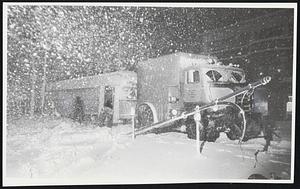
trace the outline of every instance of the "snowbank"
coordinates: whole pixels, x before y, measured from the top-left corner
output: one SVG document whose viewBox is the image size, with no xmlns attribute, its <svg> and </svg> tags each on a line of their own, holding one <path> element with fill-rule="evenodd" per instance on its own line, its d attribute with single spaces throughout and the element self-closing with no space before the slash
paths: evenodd
<svg viewBox="0 0 300 189">
<path fill-rule="evenodd" d="M 112 128 L 102 127 L 86 124 L 79 124 L 67 119 L 42 118 L 34 120 L 22 119 L 9 124 L 7 128 L 7 150 L 6 155 L 7 177 L 14 178 L 46 179 L 75 179 L 71 182 L 90 183 L 155 183 L 186 182 L 219 181 L 223 179 L 247 179 L 251 174 L 258 173 L 268 177 L 272 172 L 286 180 L 290 179 L 291 163 L 291 143 L 287 140 L 279 140 L 272 142 L 269 152 L 258 154 L 256 163 L 254 154 L 257 149 L 263 149 L 264 139 L 251 140 L 239 146 L 236 141 L 229 141 L 223 133 L 216 143 L 206 143 L 200 156 L 196 151 L 195 140 L 188 139 L 185 134 L 176 132 L 165 133 L 157 135 L 152 134 L 137 136 L 134 141 L 126 133 L 131 130 L 130 125 L 121 125 Z"/>
</svg>

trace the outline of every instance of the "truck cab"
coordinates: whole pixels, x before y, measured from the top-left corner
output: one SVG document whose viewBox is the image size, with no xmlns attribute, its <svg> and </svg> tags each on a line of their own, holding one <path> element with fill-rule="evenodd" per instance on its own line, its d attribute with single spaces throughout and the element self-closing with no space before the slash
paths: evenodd
<svg viewBox="0 0 300 189">
<path fill-rule="evenodd" d="M 237 87 L 244 85 L 246 83 L 244 71 L 236 65 L 224 65 L 214 57 L 207 55 L 200 55 L 184 53 L 176 53 L 146 60 L 139 63 L 137 69 L 137 89 L 138 93 L 137 98 L 137 111 L 140 122 L 144 122 L 142 112 L 149 112 L 147 123 L 153 123 L 170 119 L 175 116 L 177 116 L 195 106 L 193 105 L 202 105 L 212 101 L 219 97 L 223 96 L 232 92 Z M 239 99 L 229 99 L 235 101 Z M 145 125 L 144 123 L 140 123 L 140 125 Z"/>
<path fill-rule="evenodd" d="M 197 105 L 201 106 L 209 103 L 221 97 L 233 92 L 235 90 L 246 85 L 245 74 L 243 69 L 239 68 L 239 65 L 224 65 L 214 57 L 209 57 L 203 58 L 196 59 L 185 59 L 183 60 L 180 80 L 180 84 L 178 90 L 179 92 L 175 92 L 174 88 L 169 94 L 169 99 L 181 99 L 182 103 L 181 109 L 177 109 L 177 113 L 181 113 L 183 111 L 189 111 Z M 250 100 L 245 96 L 239 96 L 236 98 L 228 99 L 227 101 L 235 103 L 242 105 L 245 111 L 249 111 L 251 107 Z M 170 108 L 176 108 L 175 103 L 181 100 L 174 101 L 170 101 Z M 222 108 L 221 104 L 220 106 L 215 106 L 214 109 L 218 109 Z M 240 101 L 243 100 L 243 103 Z"/>
</svg>

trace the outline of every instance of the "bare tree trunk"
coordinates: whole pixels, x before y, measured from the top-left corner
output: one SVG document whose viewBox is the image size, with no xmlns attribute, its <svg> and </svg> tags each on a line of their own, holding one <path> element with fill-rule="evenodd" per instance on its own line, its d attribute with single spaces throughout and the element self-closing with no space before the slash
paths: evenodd
<svg viewBox="0 0 300 189">
<path fill-rule="evenodd" d="M 30 116 L 33 117 L 35 108 L 35 85 L 37 77 L 36 74 L 35 70 L 33 70 L 32 76 L 31 80 L 32 80 L 31 94 L 30 109 Z"/>
<path fill-rule="evenodd" d="M 46 69 L 47 71 L 46 62 L 46 57 L 45 59 L 45 63 L 43 69 L 43 73 L 44 71 L 43 76 L 43 81 L 41 95 L 41 112 L 43 115 L 44 111 L 45 98 L 46 82 L 47 82 L 46 79 Z"/>
</svg>

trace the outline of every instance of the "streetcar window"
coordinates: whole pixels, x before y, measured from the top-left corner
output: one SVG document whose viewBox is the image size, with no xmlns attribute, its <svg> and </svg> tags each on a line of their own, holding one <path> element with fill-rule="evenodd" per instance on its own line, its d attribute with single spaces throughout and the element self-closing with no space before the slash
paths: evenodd
<svg viewBox="0 0 300 189">
<path fill-rule="evenodd" d="M 200 78 L 199 71 L 195 70 L 190 70 L 186 72 L 186 82 L 189 83 L 198 83 L 200 82 Z"/>
<path fill-rule="evenodd" d="M 219 72 L 214 70 L 211 70 L 206 73 L 206 74 L 211 80 L 216 82 L 219 81 L 219 80 L 222 76 Z"/>
</svg>

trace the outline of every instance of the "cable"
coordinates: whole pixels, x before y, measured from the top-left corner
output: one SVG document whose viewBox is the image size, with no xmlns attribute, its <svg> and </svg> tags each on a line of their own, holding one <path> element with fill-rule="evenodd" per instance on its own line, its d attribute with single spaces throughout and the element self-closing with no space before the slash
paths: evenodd
<svg viewBox="0 0 300 189">
<path fill-rule="evenodd" d="M 245 111 L 238 105 L 234 103 L 230 103 L 235 106 L 239 109 L 241 114 L 243 118 L 243 129 L 242 136 L 240 138 L 239 143 L 241 143 L 244 138 L 246 130 L 246 122 Z"/>
</svg>

